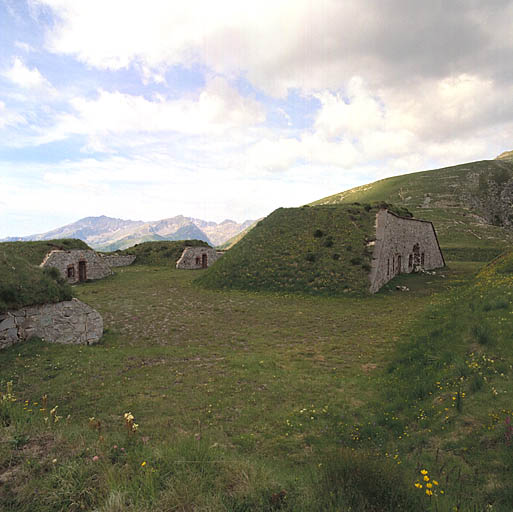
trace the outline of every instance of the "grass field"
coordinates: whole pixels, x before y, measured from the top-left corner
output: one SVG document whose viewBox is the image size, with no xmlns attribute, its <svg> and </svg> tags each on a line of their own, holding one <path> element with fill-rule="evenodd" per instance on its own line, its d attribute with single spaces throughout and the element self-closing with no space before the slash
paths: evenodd
<svg viewBox="0 0 513 512">
<path fill-rule="evenodd" d="M 3 351 L 0 366 L 3 397 L 1 412 L 0 503 L 8 510 L 32 511 L 71 510 L 452 510 L 456 506 L 478 507 L 495 495 L 494 510 L 501 510 L 499 495 L 489 492 L 489 482 L 478 480 L 486 474 L 501 486 L 497 475 L 504 467 L 505 431 L 506 387 L 494 386 L 500 393 L 492 411 L 498 420 L 488 418 L 489 384 L 480 387 L 474 399 L 481 404 L 472 415 L 466 401 L 462 416 L 444 424 L 441 416 L 427 413 L 426 429 L 419 428 L 419 410 L 440 377 L 451 383 L 450 393 L 455 392 L 451 358 L 445 375 L 426 371 L 426 379 L 411 389 L 426 388 L 426 396 L 407 392 L 420 371 L 403 357 L 417 341 L 414 332 L 426 332 L 429 340 L 429 315 L 444 314 L 439 305 L 467 291 L 467 281 L 480 264 L 459 262 L 433 275 L 404 275 L 398 280 L 412 291 L 397 292 L 394 281 L 376 296 L 364 298 L 327 298 L 285 294 L 203 290 L 192 283 L 202 271 L 183 271 L 157 266 L 135 266 L 117 269 L 113 277 L 75 287 L 73 293 L 103 314 L 107 331 L 100 345 L 85 347 L 51 345 L 35 340 Z M 480 444 L 468 445 L 467 430 L 496 425 L 496 430 L 486 430 L 485 443 L 496 448 L 477 481 L 470 476 L 480 459 Z M 443 483 L 443 493 L 430 498 L 414 486 L 426 464 L 431 476 Z M 490 297 L 491 313 L 510 319 L 510 302 L 495 309 Z M 466 353 L 465 342 L 458 343 L 455 354 Z M 505 341 L 493 330 L 495 348 Z M 432 341 L 428 355 L 440 348 Z M 484 310 L 476 305 L 475 318 Z M 123 419 L 131 411 L 134 421 Z"/>
</svg>

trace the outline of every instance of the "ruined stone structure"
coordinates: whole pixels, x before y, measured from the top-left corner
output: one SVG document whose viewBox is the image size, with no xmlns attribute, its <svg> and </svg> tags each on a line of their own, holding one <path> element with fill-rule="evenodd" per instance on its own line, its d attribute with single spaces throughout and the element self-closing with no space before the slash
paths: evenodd
<svg viewBox="0 0 513 512">
<path fill-rule="evenodd" d="M 221 251 L 217 251 L 210 247 L 186 247 L 176 264 L 176 269 L 199 269 L 206 268 L 212 265 L 224 253 Z"/>
<path fill-rule="evenodd" d="M 0 349 L 26 340 L 33 336 L 42 338 L 46 341 L 69 344 L 92 344 L 99 341 L 103 333 L 103 321 L 101 315 L 90 306 L 74 298 L 70 301 L 65 301 L 56 303 L 32 306 L 21 309 L 0 314 Z"/>
<path fill-rule="evenodd" d="M 103 278 L 112 274 L 112 270 L 106 261 L 102 258 L 93 250 L 55 250 L 48 253 L 40 266 L 43 267 L 54 267 L 58 269 L 62 277 L 70 284 Z"/>
<path fill-rule="evenodd" d="M 129 255 L 107 254 L 99 254 L 107 265 L 112 268 L 115 267 L 119 267 L 131 265 L 135 261 L 136 257 L 135 255 Z"/>
<path fill-rule="evenodd" d="M 375 293 L 387 282 L 400 273 L 409 273 L 423 269 L 428 270 L 443 267 L 445 263 L 437 238 L 433 224 L 428 221 L 405 217 L 401 217 L 387 210 L 380 210 L 376 216 L 376 240 L 369 243 L 374 245 L 370 277 L 370 292 Z"/>
</svg>

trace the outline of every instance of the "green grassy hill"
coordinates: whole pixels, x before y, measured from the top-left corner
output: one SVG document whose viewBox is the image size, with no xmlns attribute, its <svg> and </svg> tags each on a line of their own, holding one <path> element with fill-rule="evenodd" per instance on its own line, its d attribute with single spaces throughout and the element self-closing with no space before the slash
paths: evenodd
<svg viewBox="0 0 513 512">
<path fill-rule="evenodd" d="M 115 251 L 119 254 L 131 254 L 136 255 L 135 265 L 143 265 L 174 266 L 181 255 L 185 247 L 196 246 L 204 246 L 208 248 L 209 244 L 201 240 L 181 240 L 179 241 L 164 241 L 160 242 L 154 241 L 143 242 L 127 249 L 120 251 Z"/>
<path fill-rule="evenodd" d="M 473 259 L 488 260 L 513 243 L 513 161 L 505 158 L 470 163 L 434 170 L 403 175 L 385 179 L 330 196 L 311 203 L 311 205 L 325 205 L 356 202 L 385 201 L 406 207 L 417 217 L 432 221 L 435 225 L 441 246 L 448 259 Z"/>
<path fill-rule="evenodd" d="M 79 240 L 54 240 L 46 242 L 9 242 L 0 244 L 0 313 L 10 310 L 15 310 L 25 306 L 71 300 L 71 287 L 61 279 L 58 271 L 52 268 L 42 269 L 38 265 L 49 250 L 60 248 L 66 249 L 75 248 L 88 248 L 86 244 Z"/>
<path fill-rule="evenodd" d="M 354 292 L 363 293 L 367 291 L 369 284 L 368 276 L 372 252 L 366 245 L 373 239 L 375 218 L 379 205 L 345 205 L 292 208 L 280 208 L 261 221 L 239 242 L 202 275 L 196 281 L 207 288 L 228 288 L 252 290 L 270 290 L 286 292 L 300 292 L 316 294 L 336 294 Z M 408 212 L 398 210 L 403 215 Z"/>
<path fill-rule="evenodd" d="M 91 248 L 84 242 L 78 239 L 52 239 L 54 240 L 36 241 L 26 241 L 8 242 L 0 243 L 0 255 L 3 255 L 7 258 L 14 256 L 22 258 L 34 265 L 39 265 L 43 260 L 46 254 L 53 250 L 89 249 Z"/>
</svg>

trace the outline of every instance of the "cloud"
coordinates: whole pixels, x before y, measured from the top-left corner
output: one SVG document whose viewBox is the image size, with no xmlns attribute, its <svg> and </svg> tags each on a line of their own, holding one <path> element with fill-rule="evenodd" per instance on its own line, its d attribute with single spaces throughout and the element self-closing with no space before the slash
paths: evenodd
<svg viewBox="0 0 513 512">
<path fill-rule="evenodd" d="M 310 91 L 324 88 L 338 89 L 353 75 L 362 75 L 371 83 L 401 84 L 420 76 L 431 79 L 468 72 L 470 68 L 480 68 L 483 74 L 494 76 L 509 72 L 509 64 L 513 59 L 513 39 L 508 14 L 513 14 L 511 1 L 495 1 L 493 8 L 476 0 L 455 0 L 451 2 L 412 2 L 408 0 L 352 0 L 341 2 L 330 0 L 293 0 L 277 2 L 266 0 L 253 4 L 234 0 L 219 2 L 197 0 L 184 3 L 150 0 L 143 4 L 121 0 L 77 2 L 70 0 L 32 0 L 37 5 L 51 7 L 58 21 L 49 27 L 47 45 L 54 52 L 74 55 L 88 65 L 104 69 L 116 69 L 139 66 L 148 80 L 153 74 L 160 81 L 166 67 L 201 63 L 218 73 L 228 76 L 243 74 L 255 85 L 273 95 L 285 96 L 288 88 L 299 88 Z"/>
<path fill-rule="evenodd" d="M 29 69 L 22 61 L 19 57 L 15 57 L 12 66 L 2 72 L 2 75 L 15 84 L 23 88 L 31 89 L 34 88 L 51 88 L 50 84 L 37 68 Z"/>
<path fill-rule="evenodd" d="M 10 126 L 12 127 L 20 125 L 26 124 L 26 119 L 22 115 L 7 108 L 4 102 L 0 101 L 0 129 L 2 129 Z"/>
<path fill-rule="evenodd" d="M 192 135 L 205 134 L 219 134 L 231 129 L 251 126 L 265 121 L 265 115 L 261 106 L 253 99 L 240 96 L 224 79 L 217 77 L 209 81 L 197 98 L 184 98 L 176 100 L 168 100 L 161 95 L 148 100 L 144 96 L 99 90 L 97 99 L 78 97 L 71 100 L 73 112 L 60 115 L 55 126 L 39 139 L 39 143 L 62 139 L 73 134 L 84 134 L 91 138 L 91 146 L 100 147 L 101 141 L 105 136 L 135 134 L 147 135 L 162 132 L 175 132 Z M 124 144 L 133 146 L 134 142 L 127 139 Z"/>
</svg>

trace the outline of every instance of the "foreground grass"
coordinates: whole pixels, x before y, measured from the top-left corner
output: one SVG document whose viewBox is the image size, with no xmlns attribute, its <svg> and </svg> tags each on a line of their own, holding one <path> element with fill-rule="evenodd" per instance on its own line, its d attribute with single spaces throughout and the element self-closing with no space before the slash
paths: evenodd
<svg viewBox="0 0 513 512">
<path fill-rule="evenodd" d="M 107 330 L 101 345 L 79 348 L 31 342 L 3 351 L 0 369 L 3 385 L 12 380 L 17 401 L 12 403 L 4 390 L 2 441 L 0 457 L 0 502 L 15 510 L 347 510 L 421 510 L 436 506 L 413 486 L 422 456 L 404 457 L 401 442 L 396 447 L 388 435 L 390 427 L 374 429 L 382 436 L 360 433 L 375 419 L 376 403 L 388 382 L 385 372 L 399 339 L 405 339 L 415 318 L 448 288 L 458 288 L 475 265 L 459 263 L 440 275 L 402 276 L 412 291 L 405 294 L 391 288 L 366 299 L 304 297 L 291 295 L 204 291 L 190 283 L 199 274 L 157 267 L 127 267 L 105 280 L 76 287 L 77 296 L 102 312 Z M 122 417 L 130 410 L 139 426 L 135 433 Z M 447 505 L 452 506 L 450 486 L 445 486 Z M 40 399 L 44 393 L 49 398 L 43 407 Z M 412 419 L 405 416 L 401 428 Z"/>
</svg>

